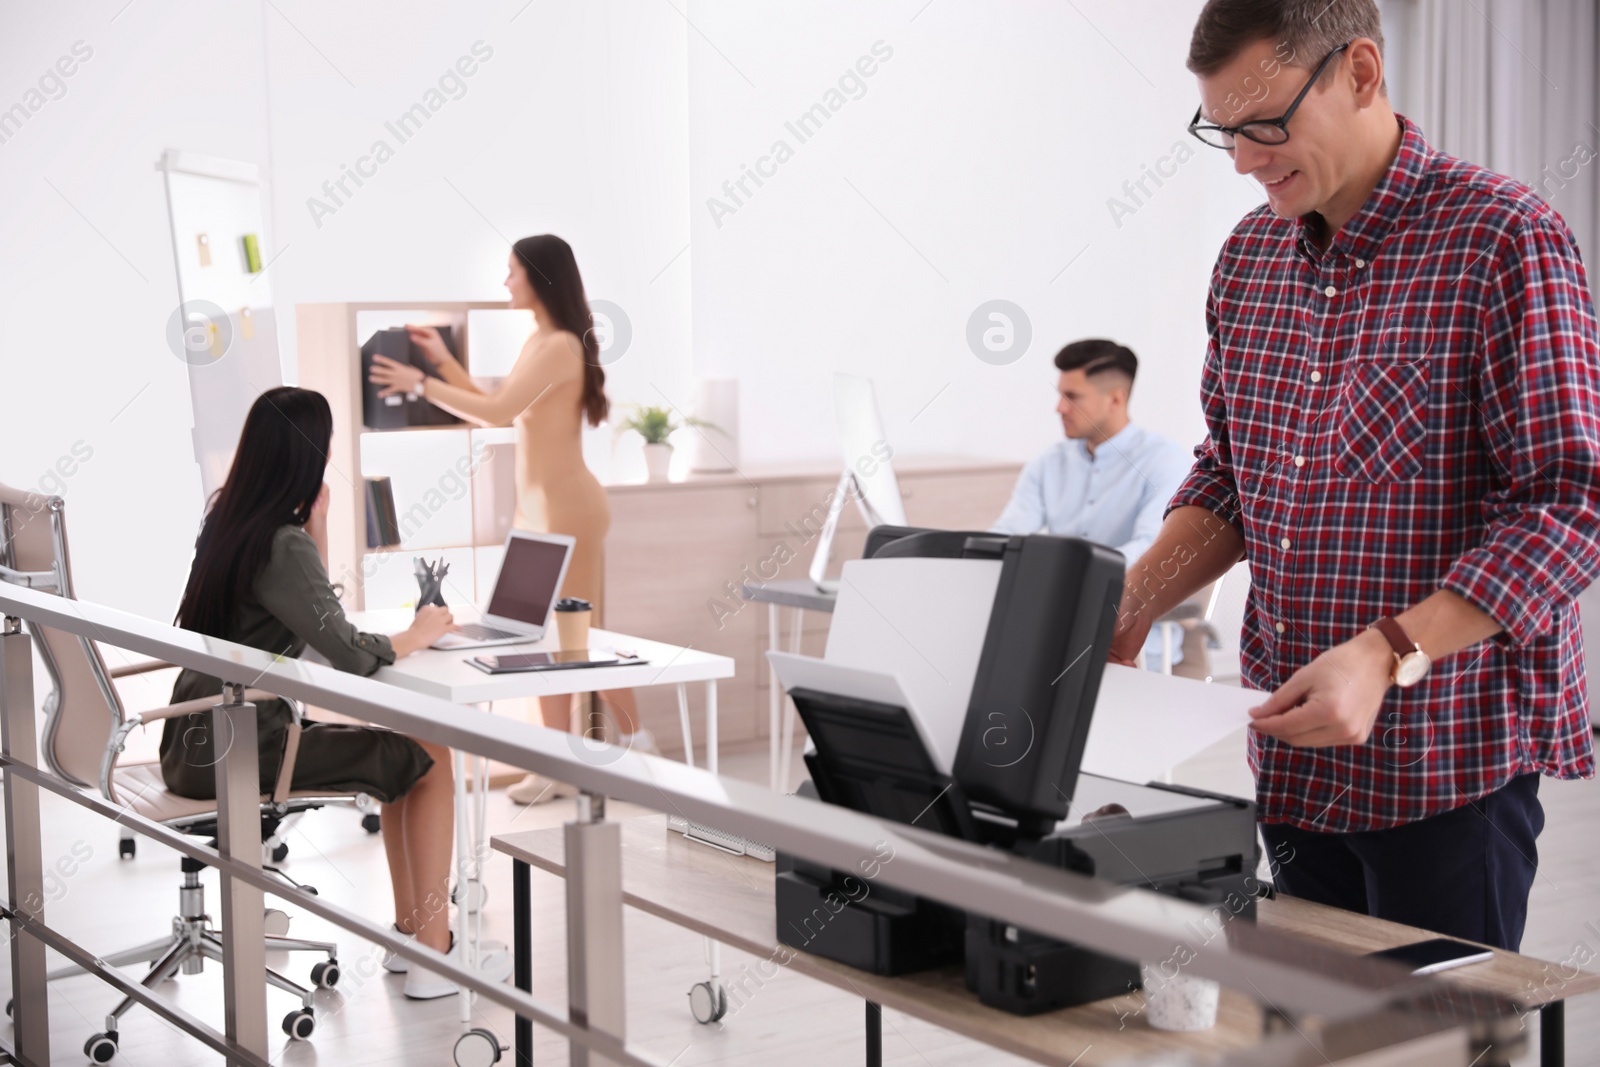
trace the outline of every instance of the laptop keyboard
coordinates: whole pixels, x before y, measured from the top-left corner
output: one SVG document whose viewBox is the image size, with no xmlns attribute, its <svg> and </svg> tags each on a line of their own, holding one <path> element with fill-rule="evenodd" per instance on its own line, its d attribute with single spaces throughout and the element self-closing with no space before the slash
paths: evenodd
<svg viewBox="0 0 1600 1067">
<path fill-rule="evenodd" d="M 460 625 L 458 632 L 461 636 L 474 640 L 495 640 L 523 636 L 516 633 L 499 629 L 479 623 L 465 623 Z"/>
</svg>

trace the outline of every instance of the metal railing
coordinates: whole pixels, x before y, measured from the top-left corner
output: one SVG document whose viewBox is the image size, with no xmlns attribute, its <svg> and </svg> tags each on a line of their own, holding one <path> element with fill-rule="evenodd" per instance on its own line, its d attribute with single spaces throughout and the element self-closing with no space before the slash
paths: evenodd
<svg viewBox="0 0 1600 1067">
<path fill-rule="evenodd" d="M 633 752 L 588 761 L 573 750 L 567 735 L 398 689 L 376 681 L 195 634 L 102 606 L 0 583 L 0 764 L 3 768 L 11 959 L 15 1012 L 13 1055 L 20 1063 L 45 1065 L 50 1059 L 44 951 L 54 949 L 238 1064 L 266 1067 L 268 1058 L 262 917 L 265 892 L 444 976 L 569 1040 L 574 1062 L 663 1067 L 624 1040 L 619 825 L 603 819 L 607 797 L 683 816 L 837 869 L 851 869 L 891 847 L 894 862 L 879 865 L 875 881 L 1126 959 L 1162 960 L 1204 928 L 1213 911 L 1205 907 L 1060 871 L 1011 855 Z M 476 975 L 391 929 L 272 878 L 261 866 L 256 708 L 241 699 L 245 687 L 270 692 L 572 783 L 581 791 L 578 819 L 567 825 L 569 1005 L 554 1005 Z M 18 621 L 57 629 L 227 680 L 224 698 L 213 710 L 217 735 L 236 739 L 216 765 L 219 830 L 215 849 L 73 786 L 38 766 L 31 643 Z M 1160 1063 L 1321 1064 L 1362 1056 L 1361 1062 L 1466 1067 L 1469 1048 L 1518 1046 L 1513 1007 L 1478 996 L 1467 1007 L 1447 986 L 1247 923 L 1234 923 L 1194 954 L 1185 971 L 1245 992 L 1263 1004 L 1271 1025 L 1260 1044 L 1232 1055 L 1164 1055 Z M 217 870 L 222 888 L 225 1022 L 221 1032 L 154 995 L 46 924 L 41 850 L 40 789 L 61 796 Z"/>
</svg>

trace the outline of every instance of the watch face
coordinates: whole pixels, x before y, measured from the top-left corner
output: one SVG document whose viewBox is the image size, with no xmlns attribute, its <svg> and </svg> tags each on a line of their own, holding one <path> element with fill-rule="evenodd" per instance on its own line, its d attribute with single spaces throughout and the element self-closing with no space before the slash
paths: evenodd
<svg viewBox="0 0 1600 1067">
<path fill-rule="evenodd" d="M 1431 660 L 1427 655 L 1419 651 L 1414 651 L 1399 658 L 1394 674 L 1394 682 L 1401 687 L 1408 687 L 1417 683 L 1427 674 L 1431 666 Z"/>
</svg>

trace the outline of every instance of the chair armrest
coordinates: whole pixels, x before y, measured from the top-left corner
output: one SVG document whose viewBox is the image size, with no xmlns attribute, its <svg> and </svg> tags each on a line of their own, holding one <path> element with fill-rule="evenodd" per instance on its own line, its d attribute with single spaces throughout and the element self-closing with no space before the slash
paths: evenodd
<svg viewBox="0 0 1600 1067">
<path fill-rule="evenodd" d="M 109 676 L 114 679 L 138 675 L 168 669 L 175 669 L 175 665 L 157 660 L 147 660 L 109 668 Z"/>
<path fill-rule="evenodd" d="M 130 717 L 126 722 L 134 725 L 208 711 L 219 704 L 223 698 L 220 694 L 214 697 L 208 696 L 189 700 L 143 712 Z M 281 699 L 275 695 L 262 690 L 246 689 L 244 693 L 245 702 L 258 703 L 265 700 Z"/>
</svg>

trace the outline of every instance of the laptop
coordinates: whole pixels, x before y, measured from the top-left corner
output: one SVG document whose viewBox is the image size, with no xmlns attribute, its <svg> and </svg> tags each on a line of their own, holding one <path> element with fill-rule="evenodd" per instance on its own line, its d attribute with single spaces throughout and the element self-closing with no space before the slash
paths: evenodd
<svg viewBox="0 0 1600 1067">
<path fill-rule="evenodd" d="M 508 534 L 502 561 L 493 590 L 480 622 L 462 624 L 458 631 L 444 635 L 431 646 L 435 649 L 450 650 L 532 642 L 543 638 L 567 570 L 575 539 L 568 535 L 527 532 L 513 529 Z"/>
</svg>

